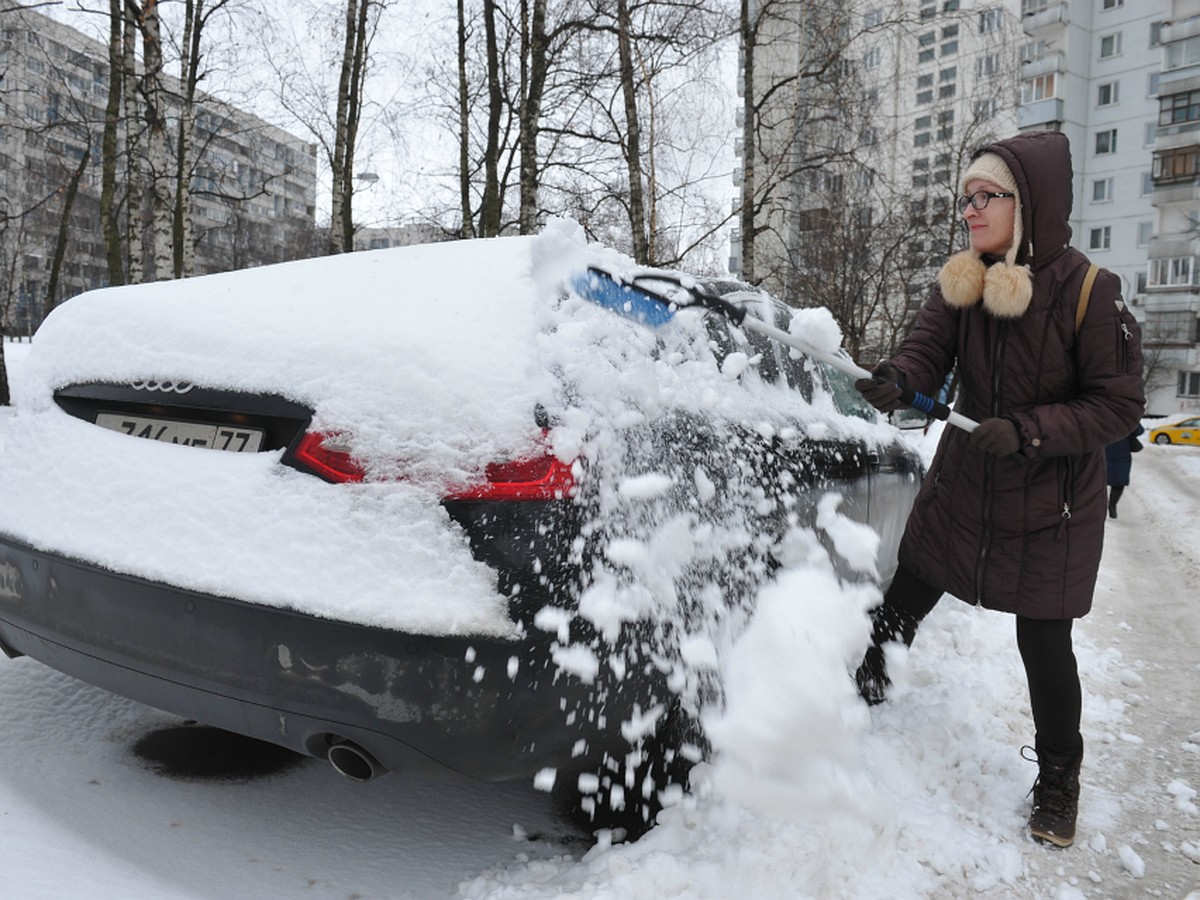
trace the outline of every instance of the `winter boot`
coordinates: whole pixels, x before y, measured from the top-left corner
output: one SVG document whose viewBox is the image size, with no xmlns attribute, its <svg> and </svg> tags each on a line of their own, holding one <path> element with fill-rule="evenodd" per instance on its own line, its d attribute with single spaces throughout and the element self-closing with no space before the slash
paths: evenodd
<svg viewBox="0 0 1200 900">
<path fill-rule="evenodd" d="M 891 685 L 886 673 L 885 661 L 882 648 L 874 644 L 867 649 L 863 660 L 855 674 L 855 678 L 859 694 L 867 704 L 872 706 L 880 704 L 886 699 L 886 690 Z"/>
<path fill-rule="evenodd" d="M 1038 762 L 1039 774 L 1030 792 L 1033 796 L 1033 806 L 1029 821 L 1030 834 L 1036 840 L 1063 848 L 1071 846 L 1075 836 L 1080 788 L 1079 776 L 1083 755 L 1082 746 L 1078 753 L 1070 759 L 1055 758 L 1043 752 L 1034 751 Z"/>
</svg>

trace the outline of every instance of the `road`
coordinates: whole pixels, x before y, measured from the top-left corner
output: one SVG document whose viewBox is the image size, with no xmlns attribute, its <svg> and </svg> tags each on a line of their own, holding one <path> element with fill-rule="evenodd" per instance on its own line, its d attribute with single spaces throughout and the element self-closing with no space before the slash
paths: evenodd
<svg viewBox="0 0 1200 900">
<path fill-rule="evenodd" d="M 1200 467 L 1180 467 L 1181 457 L 1200 462 L 1200 448 L 1152 447 L 1134 457 L 1132 481 L 1120 503 L 1118 520 L 1109 520 L 1094 613 L 1080 623 L 1079 630 L 1099 646 L 1119 652 L 1127 668 L 1129 730 L 1111 744 L 1087 747 L 1083 775 L 1082 804 L 1118 801 L 1119 819 L 1107 833 L 1112 844 L 1127 843 L 1146 864 L 1145 888 L 1167 898 L 1183 898 L 1200 889 L 1200 818 L 1195 811 L 1196 799 L 1172 794 L 1171 785 L 1200 789 L 1200 617 L 1200 553 L 1195 522 L 1200 506 Z M 1096 861 L 1086 852 L 1061 855 L 1065 870 L 1087 883 Z M 1096 894 L 1109 897 L 1142 896 L 1140 888 L 1136 894 Z"/>
</svg>

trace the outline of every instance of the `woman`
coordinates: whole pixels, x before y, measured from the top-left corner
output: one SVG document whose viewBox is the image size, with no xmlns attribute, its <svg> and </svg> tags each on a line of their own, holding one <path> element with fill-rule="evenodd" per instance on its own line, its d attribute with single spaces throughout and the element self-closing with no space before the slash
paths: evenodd
<svg viewBox="0 0 1200 900">
<path fill-rule="evenodd" d="M 1090 260 L 1069 246 L 1072 172 L 1068 140 L 1058 132 L 1025 133 L 981 148 L 962 180 L 960 206 L 970 237 L 970 248 L 949 258 L 900 351 L 855 386 L 882 412 L 899 407 L 899 383 L 932 395 L 955 367 L 960 386 L 955 410 L 981 424 L 972 432 L 946 427 L 907 524 L 899 552 L 899 568 L 874 617 L 873 642 L 857 674 L 860 692 L 870 704 L 882 701 L 887 684 L 882 645 L 897 640 L 911 646 L 918 624 L 946 592 L 974 604 L 1015 615 L 1017 643 L 1027 674 L 1039 770 L 1029 828 L 1033 838 L 1066 847 L 1074 840 L 1083 745 L 1080 729 L 1082 696 L 1071 637 L 1073 620 L 1089 612 L 1101 553 L 1106 501 L 1103 447 L 1134 428 L 1142 412 L 1141 354 L 1135 321 L 1121 302 L 1119 277 L 1100 269 L 1078 331 L 1074 320 Z"/>
<path fill-rule="evenodd" d="M 1141 447 L 1139 436 L 1144 433 L 1144 427 L 1139 423 L 1135 430 L 1125 438 L 1107 445 L 1105 449 L 1106 461 L 1107 483 L 1109 487 L 1108 506 L 1109 518 L 1117 519 L 1117 505 L 1125 489 L 1130 483 L 1132 456 L 1135 446 L 1139 451 Z"/>
</svg>

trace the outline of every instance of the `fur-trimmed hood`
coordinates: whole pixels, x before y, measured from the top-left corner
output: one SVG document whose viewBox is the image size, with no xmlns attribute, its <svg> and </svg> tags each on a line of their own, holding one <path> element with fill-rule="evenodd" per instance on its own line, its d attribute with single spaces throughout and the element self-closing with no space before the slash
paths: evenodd
<svg viewBox="0 0 1200 900">
<path fill-rule="evenodd" d="M 985 308 L 998 318 L 1018 318 L 1026 313 L 1032 298 L 1032 274 L 1059 257 L 1068 248 L 1071 237 L 1069 218 L 1073 202 L 1072 189 L 1073 174 L 1068 139 L 1060 132 L 1029 132 L 979 148 L 973 159 L 985 153 L 994 154 L 1004 161 L 1018 186 L 1021 242 L 1006 260 L 993 260 L 968 249 L 952 256 L 939 273 L 939 284 L 946 302 L 953 307 L 964 308 L 982 300 Z"/>
</svg>

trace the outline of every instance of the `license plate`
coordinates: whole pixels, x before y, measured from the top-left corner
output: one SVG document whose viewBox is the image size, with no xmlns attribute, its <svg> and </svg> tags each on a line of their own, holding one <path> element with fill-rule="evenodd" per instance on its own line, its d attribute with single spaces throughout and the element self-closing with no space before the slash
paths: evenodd
<svg viewBox="0 0 1200 900">
<path fill-rule="evenodd" d="M 96 425 L 137 437 L 182 445 L 235 452 L 259 452 L 265 432 L 261 429 L 230 425 L 212 425 L 148 417 L 108 413 L 98 413 L 95 420 Z"/>
</svg>

